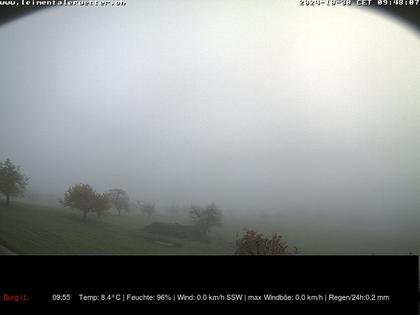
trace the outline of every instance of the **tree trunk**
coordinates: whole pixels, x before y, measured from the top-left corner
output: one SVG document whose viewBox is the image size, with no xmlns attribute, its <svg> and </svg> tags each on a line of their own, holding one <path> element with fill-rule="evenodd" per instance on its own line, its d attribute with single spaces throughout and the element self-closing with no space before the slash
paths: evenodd
<svg viewBox="0 0 420 315">
<path fill-rule="evenodd" d="M 118 209 L 118 214 L 120 217 L 121 210 L 122 209 Z"/>
<path fill-rule="evenodd" d="M 6 194 L 6 206 L 9 206 L 10 202 L 10 194 Z"/>
</svg>

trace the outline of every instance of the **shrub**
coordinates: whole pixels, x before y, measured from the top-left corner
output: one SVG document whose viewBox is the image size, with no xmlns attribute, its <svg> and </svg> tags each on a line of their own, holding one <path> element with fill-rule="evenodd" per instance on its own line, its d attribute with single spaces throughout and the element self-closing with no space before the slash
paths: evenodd
<svg viewBox="0 0 420 315">
<path fill-rule="evenodd" d="M 289 252 L 287 252 L 288 245 L 283 241 L 281 236 L 276 233 L 269 237 L 250 229 L 245 229 L 245 234 L 241 238 L 236 240 L 236 246 L 235 255 L 277 255 L 292 254 Z M 298 253 L 297 249 L 298 248 L 294 247 L 294 254 Z"/>
</svg>

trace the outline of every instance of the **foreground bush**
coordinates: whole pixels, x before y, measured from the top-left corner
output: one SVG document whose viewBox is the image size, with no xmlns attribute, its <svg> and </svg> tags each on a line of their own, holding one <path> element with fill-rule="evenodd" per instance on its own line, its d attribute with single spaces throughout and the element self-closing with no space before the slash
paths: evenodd
<svg viewBox="0 0 420 315">
<path fill-rule="evenodd" d="M 287 251 L 288 246 L 286 242 L 282 241 L 282 237 L 276 233 L 269 237 L 255 231 L 246 229 L 245 234 L 241 238 L 236 241 L 236 246 L 235 255 L 275 255 L 294 254 L 298 253 L 296 246 L 293 252 L 291 253 Z"/>
</svg>

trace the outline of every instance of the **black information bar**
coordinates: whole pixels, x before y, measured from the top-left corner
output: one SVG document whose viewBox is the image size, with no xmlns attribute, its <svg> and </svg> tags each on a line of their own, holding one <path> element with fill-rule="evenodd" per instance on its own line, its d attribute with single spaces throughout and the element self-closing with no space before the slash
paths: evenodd
<svg viewBox="0 0 420 315">
<path fill-rule="evenodd" d="M 92 309 L 102 307 L 142 309 L 146 307 L 217 307 L 229 305 L 238 308 L 267 308 L 300 310 L 306 309 L 338 312 L 342 310 L 382 312 L 418 314 L 419 270 L 418 256 L 316 256 L 293 255 L 289 256 L 6 256 L 0 257 L 1 278 L 0 283 L 0 314 L 2 308 L 21 308 L 51 307 L 56 309 L 73 307 Z"/>
</svg>

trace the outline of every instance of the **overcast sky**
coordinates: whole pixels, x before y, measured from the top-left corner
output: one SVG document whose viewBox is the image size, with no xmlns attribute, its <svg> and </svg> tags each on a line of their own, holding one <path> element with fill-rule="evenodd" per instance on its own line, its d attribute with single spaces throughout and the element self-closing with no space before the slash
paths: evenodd
<svg viewBox="0 0 420 315">
<path fill-rule="evenodd" d="M 214 201 L 224 207 L 261 210 L 269 209 L 334 207 L 339 212 L 356 206 L 368 209 L 420 205 L 420 35 L 405 24 L 371 10 L 337 7 L 298 7 L 298 1 L 132 1 L 124 8 L 59 8 L 41 11 L 0 27 L 0 159 L 11 158 L 31 177 L 29 190 L 60 195 L 71 185 L 81 182 L 90 184 L 99 191 L 119 187 L 127 190 L 132 198 L 160 203 L 203 203 Z"/>
</svg>

